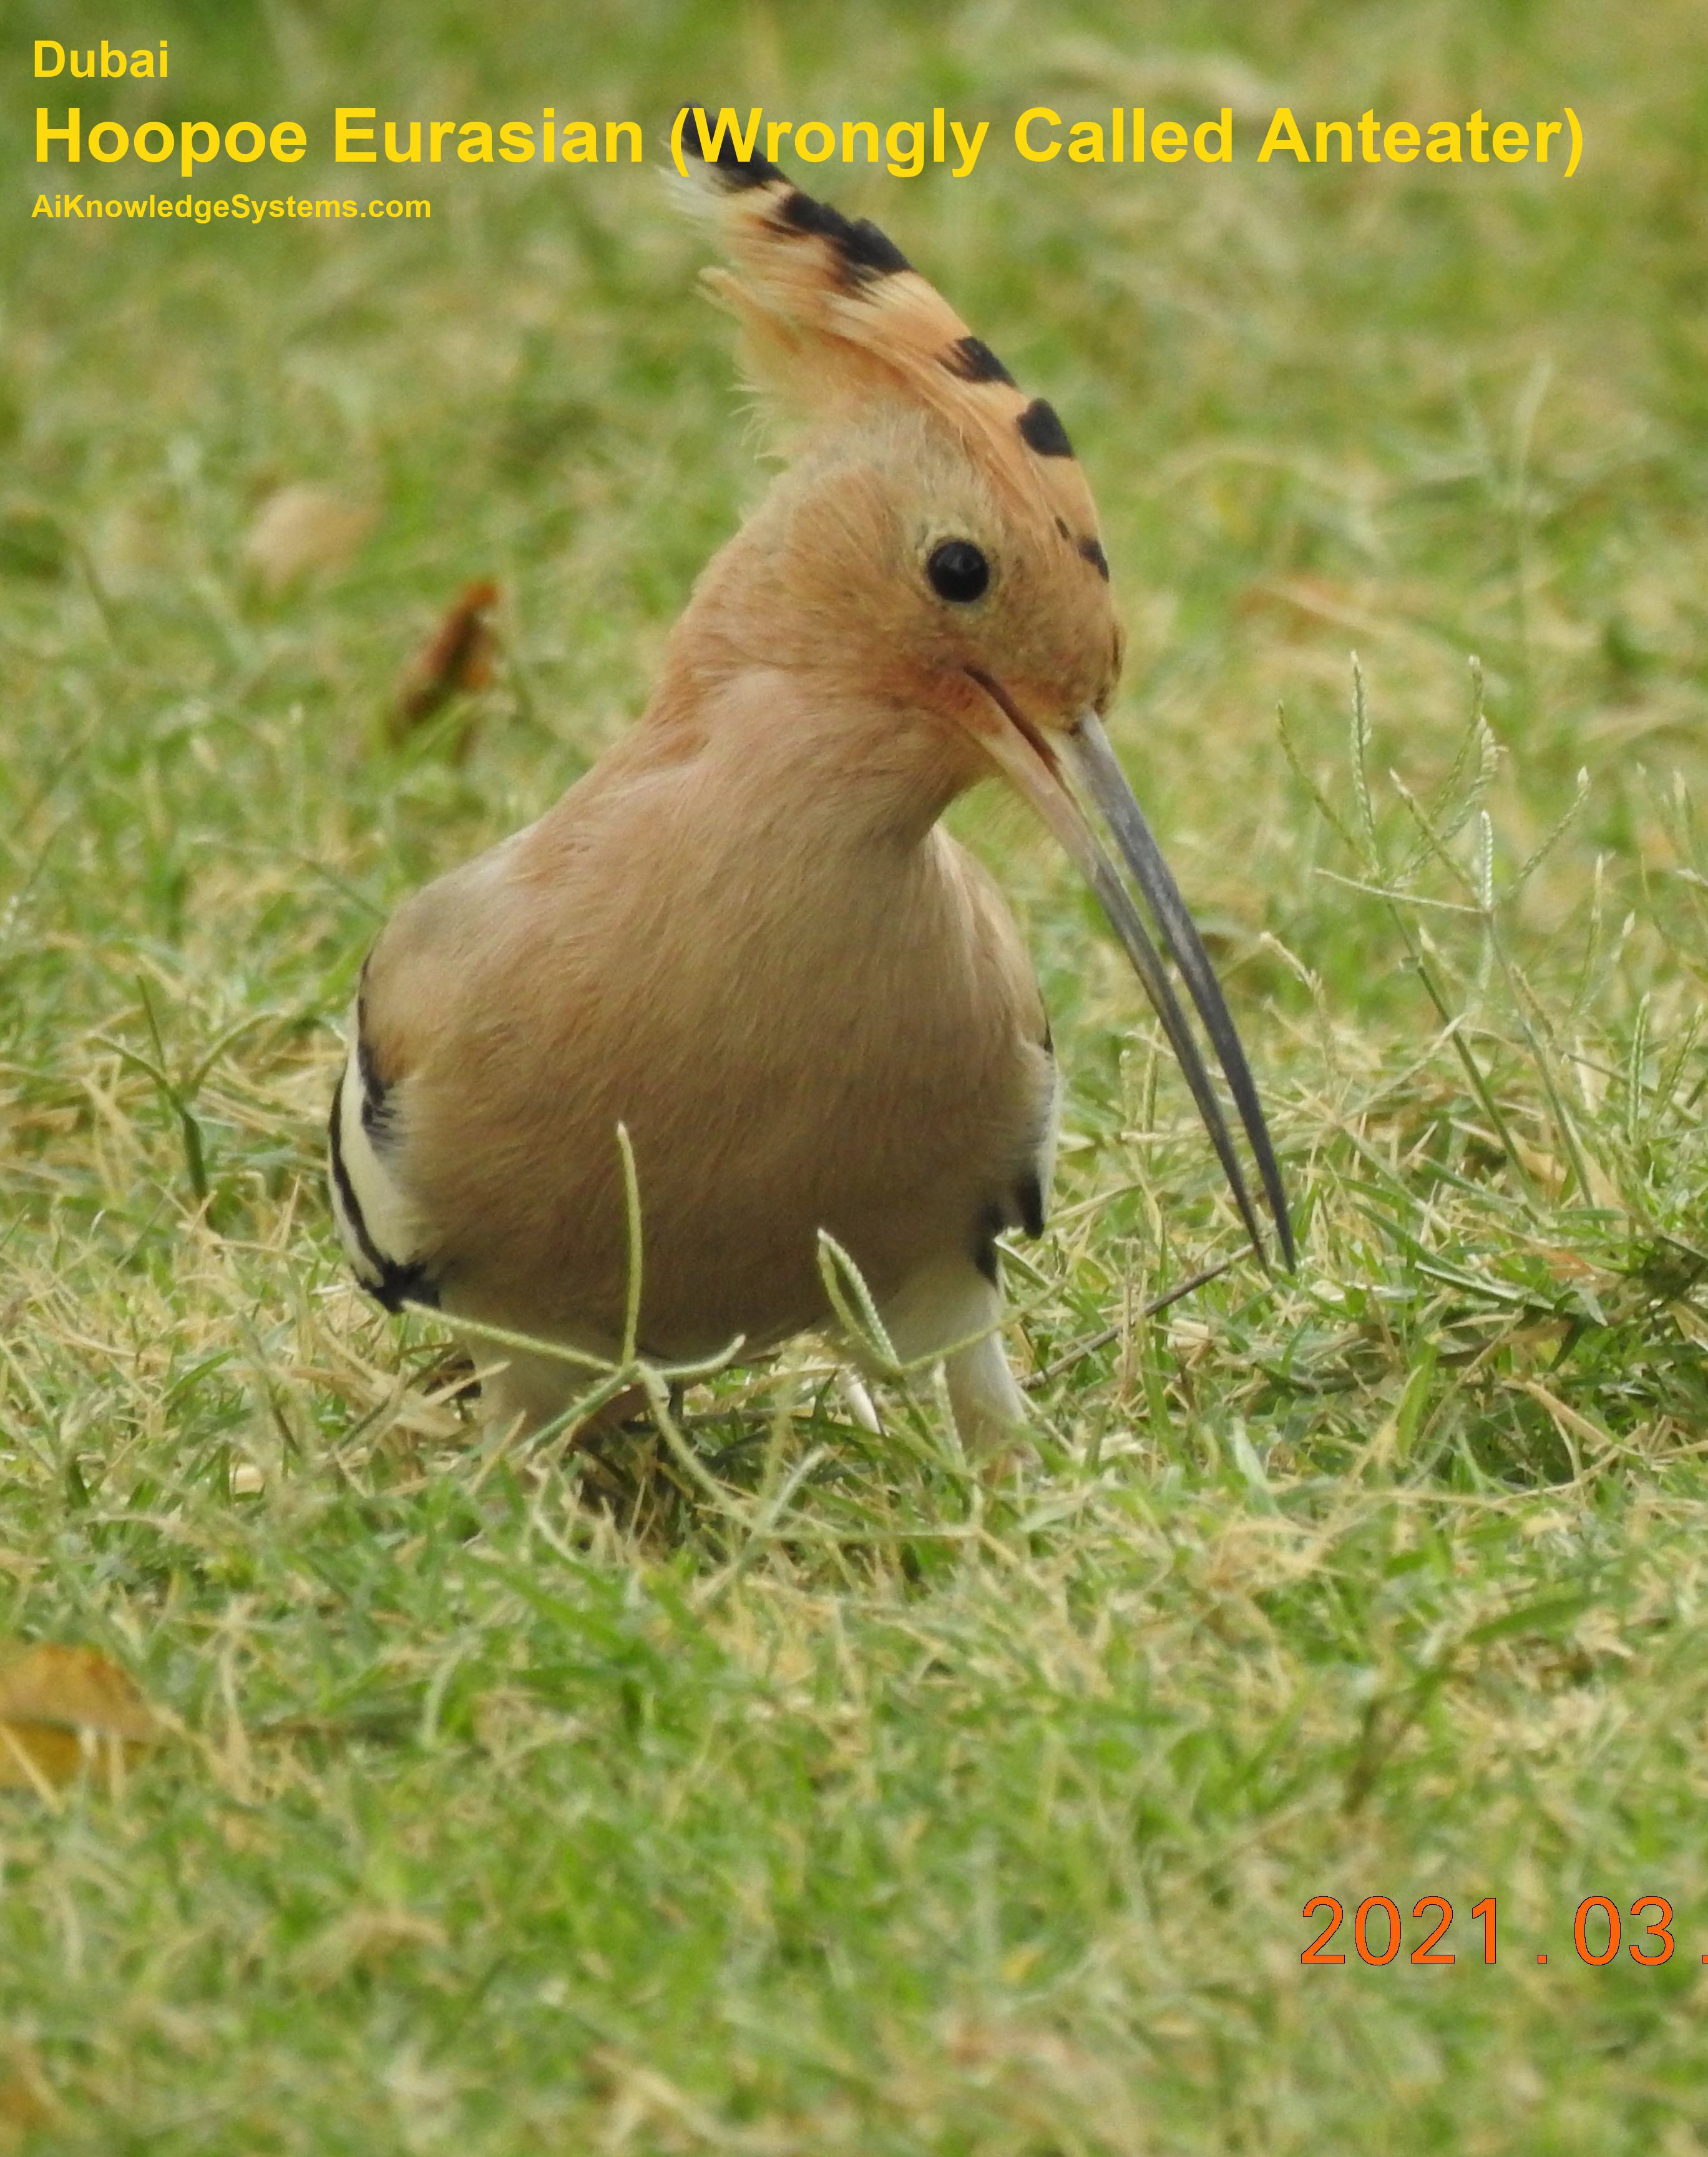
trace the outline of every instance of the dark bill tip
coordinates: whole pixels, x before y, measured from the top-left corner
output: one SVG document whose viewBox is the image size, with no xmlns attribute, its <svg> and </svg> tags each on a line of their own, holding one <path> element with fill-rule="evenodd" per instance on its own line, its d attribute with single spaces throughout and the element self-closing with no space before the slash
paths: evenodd
<svg viewBox="0 0 1708 2157">
<path fill-rule="evenodd" d="M 1272 1216 L 1283 1264 L 1289 1271 L 1296 1265 L 1296 1248 L 1283 1181 L 1249 1066 L 1209 958 L 1181 893 L 1094 713 L 1086 713 L 1066 739 L 1068 760 L 1101 812 L 1160 930 L 1163 941 L 1185 982 L 1233 1097 Z M 1165 975 L 1160 976 L 1167 1006 L 1159 997 L 1151 968 L 1160 976 L 1154 945 L 1143 938 L 1151 967 L 1140 962 L 1129 934 L 1138 918 L 1124 927 L 1098 891 L 1157 1010 L 1206 1125 L 1254 1247 L 1268 1264 L 1263 1238 L 1208 1074 Z"/>
</svg>

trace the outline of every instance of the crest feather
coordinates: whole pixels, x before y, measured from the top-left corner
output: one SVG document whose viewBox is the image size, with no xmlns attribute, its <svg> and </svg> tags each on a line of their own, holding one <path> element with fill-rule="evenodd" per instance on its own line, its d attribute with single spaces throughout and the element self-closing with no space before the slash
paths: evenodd
<svg viewBox="0 0 1708 2157">
<path fill-rule="evenodd" d="M 1001 362 L 876 224 L 851 219 L 796 188 L 779 166 L 758 155 L 743 157 L 725 121 L 715 126 L 699 107 L 689 107 L 679 137 L 689 167 L 692 208 L 713 226 L 730 268 L 704 272 L 707 289 L 742 324 L 756 382 L 816 422 L 832 421 L 877 397 L 922 403 L 949 425 L 1008 493 L 1053 514 L 1063 536 L 1106 576 L 1093 504 L 1062 421 L 1045 399 L 1028 398 Z"/>
</svg>

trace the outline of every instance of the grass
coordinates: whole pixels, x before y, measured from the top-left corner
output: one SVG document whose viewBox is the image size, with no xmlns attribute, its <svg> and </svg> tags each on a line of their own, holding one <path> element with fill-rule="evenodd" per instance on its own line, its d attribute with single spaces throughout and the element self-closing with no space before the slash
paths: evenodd
<svg viewBox="0 0 1708 2157">
<path fill-rule="evenodd" d="M 1147 1319 L 1145 1304 L 1239 1245 L 1207 1149 L 1115 950 L 1018 811 L 978 801 L 957 814 L 1024 906 L 1073 1086 L 1052 1236 L 1012 1254 L 1016 1356 L 1037 1374 L 1038 1459 L 995 1483 L 960 1462 L 930 1398 L 887 1397 L 881 1437 L 849 1423 L 815 1348 L 690 1397 L 682 1456 L 607 1462 L 629 1503 L 600 1510 L 582 1455 L 494 1451 L 433 1379 L 440 1336 L 358 1298 L 333 1248 L 318 1156 L 337 1027 L 365 941 L 401 893 L 538 811 L 637 709 L 687 584 L 759 485 L 718 318 L 690 296 L 697 248 L 644 172 L 439 179 L 431 225 L 248 232 L 33 225 L 22 75 L 9 100 L 0 453 L 0 1634 L 96 1645 L 131 1671 L 177 1732 L 122 1787 L 0 1798 L 0 2148 L 111 2153 L 972 2152 L 1009 2157 L 1356 2149 L 1688 2153 L 1708 2144 L 1700 2005 L 1708 1932 L 1708 1275 L 1703 720 L 1708 718 L 1708 347 L 1701 28 L 1686 0 L 1607 17 L 1592 6 L 971 8 L 932 29 L 874 4 L 831 14 L 517 8 L 496 28 L 432 8 L 376 23 L 179 3 L 162 113 L 528 112 L 538 99 L 655 122 L 687 90 L 805 114 L 958 112 L 1236 106 L 1248 154 L 1225 170 L 1026 167 L 994 145 L 972 181 L 837 176 L 1069 422 L 1098 495 L 1133 649 L 1115 735 L 1217 951 L 1294 1188 L 1305 1257 L 1294 1283 L 1234 1269 Z M 1582 114 L 1582 172 L 1256 167 L 1250 116 L 1284 100 L 1308 116 Z M 490 574 L 504 589 L 500 677 L 447 726 L 389 745 L 378 718 L 398 672 L 462 584 Z M 352 559 L 269 593 L 243 553 L 263 499 L 316 482 L 375 520 Z M 1662 1967 L 1580 1959 L 1572 1913 L 1592 1896 L 1669 1898 L 1678 1949 Z M 1396 1961 L 1359 1961 L 1351 1912 L 1385 1893 L 1405 1918 Z M 97 10 L 24 6 L 13 39 L 111 35 Z M 1341 1898 L 1343 1966 L 1302 1968 L 1314 1895 Z M 1428 1895 L 1453 1902 L 1453 1968 L 1411 1966 Z M 1494 1968 L 1470 1907 L 1497 1897 Z"/>
</svg>

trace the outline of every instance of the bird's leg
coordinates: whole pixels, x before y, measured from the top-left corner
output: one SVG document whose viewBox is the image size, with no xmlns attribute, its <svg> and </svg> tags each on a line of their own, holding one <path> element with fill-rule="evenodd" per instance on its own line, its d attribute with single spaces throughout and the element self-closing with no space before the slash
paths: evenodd
<svg viewBox="0 0 1708 2157">
<path fill-rule="evenodd" d="M 998 1331 L 1004 1305 L 1001 1290 L 970 1259 L 957 1255 L 935 1260 L 911 1278 L 878 1310 L 898 1359 L 905 1365 L 920 1362 L 943 1351 L 946 1380 L 958 1430 L 970 1452 L 985 1452 L 1012 1440 L 1028 1422 L 1027 1405 L 1009 1367 Z"/>
<path fill-rule="evenodd" d="M 594 1390 L 620 1357 L 615 1344 L 589 1331 L 567 1338 L 563 1345 L 594 1361 L 584 1362 L 493 1342 L 476 1332 L 469 1340 L 469 1351 L 481 1371 L 481 1418 L 499 1432 L 519 1424 L 519 1434 L 526 1439 L 547 1428 Z M 589 1416 L 584 1427 L 606 1429 L 645 1412 L 645 1398 L 640 1388 L 630 1387 Z M 482 1326 L 503 1325 L 502 1316 L 454 1288 L 444 1296 L 442 1312 L 454 1328 L 460 1317 Z"/>
<path fill-rule="evenodd" d="M 592 1373 L 545 1357 L 513 1354 L 504 1367 L 482 1381 L 483 1409 L 496 1430 L 520 1422 L 522 1437 L 540 1432 L 572 1408 L 578 1397 L 589 1391 Z M 584 1416 L 573 1421 L 560 1435 L 578 1442 L 591 1435 L 637 1426 L 652 1427 L 646 1389 L 638 1384 L 628 1386 Z M 671 1387 L 670 1411 L 674 1418 L 680 1418 L 683 1388 Z"/>
<path fill-rule="evenodd" d="M 586 1391 L 592 1374 L 580 1367 L 542 1356 L 512 1351 L 501 1367 L 482 1380 L 483 1409 L 496 1429 L 507 1427 L 520 1419 L 523 1436 L 542 1429 L 569 1407 L 579 1393 Z"/>
</svg>

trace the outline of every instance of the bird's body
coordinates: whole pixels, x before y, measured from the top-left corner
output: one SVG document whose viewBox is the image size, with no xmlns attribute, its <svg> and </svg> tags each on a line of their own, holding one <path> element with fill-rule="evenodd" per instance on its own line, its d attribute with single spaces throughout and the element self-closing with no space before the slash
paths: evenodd
<svg viewBox="0 0 1708 2157">
<path fill-rule="evenodd" d="M 1049 728 L 1108 698 L 1120 654 L 1088 498 L 1050 408 L 1030 403 L 887 243 L 795 193 L 773 166 L 726 161 L 707 170 L 750 281 L 733 294 L 754 329 L 798 346 L 851 327 L 831 378 L 831 418 L 696 587 L 643 720 L 537 822 L 407 900 L 369 955 L 333 1123 L 334 1200 L 359 1275 L 387 1301 L 432 1300 L 450 1315 L 604 1354 L 622 1339 L 630 1259 L 618 1125 L 631 1143 L 644 1220 L 640 1347 L 669 1362 L 777 1341 L 825 1318 L 821 1233 L 852 1255 L 904 1358 L 946 1351 L 956 1410 L 972 1434 L 1017 1422 L 1022 1404 L 997 1342 L 996 1233 L 1042 1228 L 1057 1091 L 1047 1026 L 1021 939 L 991 879 L 938 822 L 949 801 L 997 768 L 1031 790 L 1059 780 Z M 570 1367 L 516 1353 L 496 1392 L 501 1413 L 549 1419 L 583 1382 Z M 1000 640 L 967 641 L 990 585 L 1006 598 Z M 867 321 L 889 303 L 897 362 Z M 978 450 L 982 430 L 1018 468 Z"/>
<path fill-rule="evenodd" d="M 620 1341 L 630 1266 L 617 1122 L 629 1130 L 644 1207 L 643 1349 L 669 1362 L 711 1354 L 738 1335 L 760 1346 L 813 1325 L 824 1313 L 816 1232 L 835 1235 L 885 1300 L 932 1275 L 964 1288 L 945 1344 L 988 1325 L 995 1230 L 1038 1222 L 1055 1093 L 1042 1010 L 1018 930 L 985 873 L 935 823 L 916 814 L 918 774 L 898 769 L 869 779 L 862 803 L 791 785 L 801 764 L 845 756 L 871 714 L 826 705 L 803 713 L 787 681 L 762 668 L 732 678 L 702 727 L 656 713 L 535 824 L 407 901 L 377 946 L 359 1012 L 368 1069 L 352 1061 L 347 1083 L 358 1112 L 344 1154 L 359 1189 L 388 1181 L 414 1221 L 399 1243 L 450 1312 L 602 1351 Z M 765 804 L 799 798 L 821 806 L 766 828 Z M 561 1393 L 574 1373 L 541 1366 L 529 1383 Z M 635 873 L 646 862 L 675 865 L 670 878 Z M 432 1233 L 440 1222 L 461 1224 L 454 1243 Z"/>
</svg>

